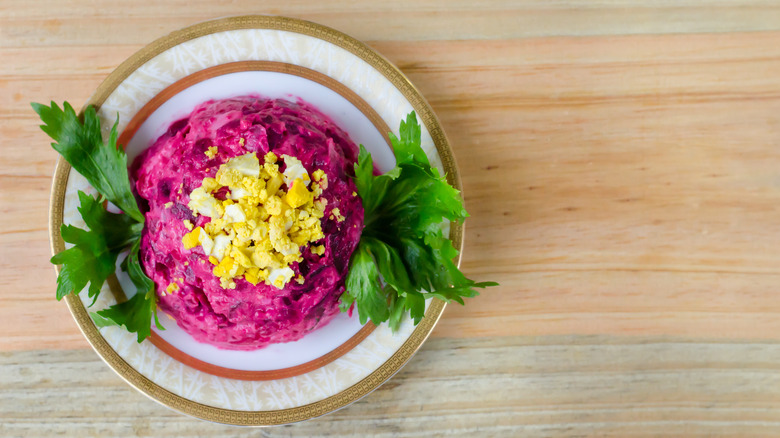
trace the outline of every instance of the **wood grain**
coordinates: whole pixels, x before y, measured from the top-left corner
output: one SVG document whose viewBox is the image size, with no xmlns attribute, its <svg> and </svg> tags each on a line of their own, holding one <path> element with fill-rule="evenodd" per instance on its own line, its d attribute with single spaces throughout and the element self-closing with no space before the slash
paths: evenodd
<svg viewBox="0 0 780 438">
<path fill-rule="evenodd" d="M 779 352 L 780 303 L 775 294 L 780 277 L 780 74 L 780 4 L 774 1 L 692 0 L 658 2 L 543 0 L 499 1 L 307 2 L 303 1 L 167 2 L 138 1 L 118 7 L 102 2 L 6 0 L 0 3 L 0 291 L 0 435 L 139 436 L 304 435 L 404 436 L 433 435 L 492 436 L 780 436 Z M 62 303 L 54 301 L 55 275 L 48 261 L 47 207 L 55 156 L 28 103 L 68 100 L 79 107 L 117 64 L 153 39 L 184 26 L 215 17 L 250 13 L 282 14 L 320 22 L 362 39 L 399 66 L 431 103 L 449 137 L 461 169 L 468 210 L 463 268 L 469 276 L 501 282 L 464 306 L 449 306 L 430 340 L 406 368 L 380 390 L 351 407 L 324 418 L 290 427 L 262 430 L 228 429 L 179 416 L 143 398 L 97 361 Z"/>
<path fill-rule="evenodd" d="M 267 429 L 236 428 L 192 420 L 153 403 L 124 383 L 89 350 L 0 353 L 0 387 L 4 388 L 4 399 L 12 399 L 0 413 L 0 433 L 4 436 L 50 436 L 66 431 L 87 435 L 155 437 L 160 436 L 203 436 L 326 437 L 330 436 L 381 437 L 453 436 L 457 437 L 576 436 L 776 436 L 780 423 L 780 344 L 773 342 L 716 342 L 692 338 L 583 336 L 513 337 L 470 339 L 432 339 L 399 374 L 375 392 L 347 408 L 327 416 L 294 425 Z M 89 403 L 73 403 L 74 399 L 88 399 Z"/>
</svg>

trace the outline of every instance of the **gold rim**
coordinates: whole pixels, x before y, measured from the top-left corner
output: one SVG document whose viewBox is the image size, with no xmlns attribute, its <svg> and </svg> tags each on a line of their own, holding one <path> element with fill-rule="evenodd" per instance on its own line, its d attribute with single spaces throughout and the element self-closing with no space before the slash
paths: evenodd
<svg viewBox="0 0 780 438">
<path fill-rule="evenodd" d="M 81 331 L 102 359 L 128 383 L 152 399 L 174 410 L 205 420 L 228 424 L 254 426 L 288 424 L 320 416 L 341 408 L 367 395 L 395 374 L 411 357 L 427 338 L 443 312 L 446 303 L 434 299 L 422 320 L 403 344 L 389 359 L 369 375 L 347 389 L 317 402 L 292 408 L 270 411 L 243 411 L 218 408 L 202 404 L 177 395 L 159 386 L 130 366 L 104 339 L 91 320 L 85 307 L 78 297 L 71 294 L 66 297 L 66 302 Z M 153 42 L 133 55 L 110 74 L 98 88 L 84 107 L 91 105 L 99 108 L 112 92 L 133 72 L 149 60 L 168 49 L 189 40 L 218 32 L 242 29 L 266 29 L 287 31 L 315 37 L 338 46 L 352 53 L 376 69 L 398 89 L 410 103 L 429 132 L 440 156 L 450 184 L 462 191 L 462 186 L 455 160 L 446 137 L 429 104 L 405 76 L 388 60 L 360 41 L 326 26 L 293 18 L 273 16 L 237 16 L 200 23 L 174 32 Z M 60 157 L 55 168 L 50 203 L 50 236 L 53 255 L 65 249 L 59 231 L 63 218 L 64 201 L 70 165 Z M 450 235 L 454 246 L 463 250 L 463 225 L 452 223 Z"/>
</svg>

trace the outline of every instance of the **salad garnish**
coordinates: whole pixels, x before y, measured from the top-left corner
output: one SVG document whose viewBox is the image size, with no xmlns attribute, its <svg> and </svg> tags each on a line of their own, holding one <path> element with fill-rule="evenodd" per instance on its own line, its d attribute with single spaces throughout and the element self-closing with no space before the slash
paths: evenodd
<svg viewBox="0 0 780 438">
<path fill-rule="evenodd" d="M 463 298 L 479 295 L 475 289 L 498 285 L 494 282 L 476 282 L 465 277 L 453 261 L 459 254 L 441 228 L 443 221 L 460 221 L 468 217 L 460 195 L 430 163 L 421 146 L 421 129 L 414 111 L 400 124 L 399 137 L 389 133 L 396 160 L 395 168 L 386 173 L 375 176 L 372 157 L 362 145 L 355 168 L 356 183 L 365 211 L 364 228 L 357 248 L 353 254 L 346 284 L 347 291 L 341 297 L 340 307 L 343 312 L 356 302 L 361 324 L 370 319 L 375 325 L 387 321 L 393 330 L 397 329 L 404 315 L 409 313 L 416 326 L 424 315 L 426 299 L 436 297 L 447 302 L 454 301 L 464 305 Z"/>
<path fill-rule="evenodd" d="M 144 224 L 144 218 L 132 193 L 127 170 L 127 155 L 116 145 L 118 117 L 111 130 L 108 142 L 102 140 L 100 121 L 93 106 L 86 108 L 82 122 L 70 104 L 65 101 L 62 109 L 53 101 L 51 107 L 33 102 L 32 106 L 43 122 L 41 129 L 53 139 L 52 147 L 97 190 L 100 196 L 96 198 L 81 191 L 78 192 L 80 204 L 78 210 L 88 229 L 63 224 L 60 229 L 63 241 L 75 245 L 51 257 L 51 263 L 62 266 L 57 281 L 57 299 L 60 300 L 70 293 L 77 294 L 89 284 L 88 295 L 94 305 L 104 283 L 115 271 L 119 255 L 129 249 L 129 253 L 119 267 L 129 275 L 137 290 L 130 300 L 90 314 L 97 326 L 119 325 L 136 334 L 139 343 L 151 334 L 152 317 L 158 329 L 164 330 L 157 318 L 157 303 L 153 281 L 143 273 L 139 260 L 140 239 Z M 104 201 L 111 202 L 125 214 L 112 213 L 106 210 Z"/>
</svg>

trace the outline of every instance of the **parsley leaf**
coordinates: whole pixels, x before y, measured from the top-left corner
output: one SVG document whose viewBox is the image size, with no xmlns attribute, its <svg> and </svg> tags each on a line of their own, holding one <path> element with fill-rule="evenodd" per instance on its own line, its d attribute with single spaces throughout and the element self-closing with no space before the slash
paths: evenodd
<svg viewBox="0 0 780 438">
<path fill-rule="evenodd" d="M 400 139 L 396 137 L 393 133 L 388 133 L 395 156 L 398 163 L 412 161 L 416 161 L 430 168 L 430 163 L 425 153 L 421 147 L 421 126 L 417 123 L 416 115 L 413 111 L 407 115 L 406 120 L 402 120 L 399 128 Z"/>
<path fill-rule="evenodd" d="M 114 325 L 124 326 L 129 332 L 136 333 L 139 343 L 151 334 L 151 324 L 152 316 L 158 329 L 165 330 L 158 321 L 154 282 L 143 273 L 139 262 L 140 238 L 133 245 L 129 254 L 122 264 L 122 269 L 127 272 L 137 289 L 135 295 L 126 301 L 96 312 L 91 312 L 91 316 L 97 327 L 104 327 Z"/>
<path fill-rule="evenodd" d="M 112 127 L 108 144 L 103 142 L 101 133 L 100 122 L 93 105 L 85 110 L 82 124 L 71 105 L 65 101 L 62 109 L 53 101 L 50 107 L 37 103 L 32 103 L 33 108 L 45 124 L 40 128 L 53 139 L 52 147 L 64 157 L 73 168 L 86 178 L 91 185 L 108 200 L 139 222 L 143 222 L 144 218 L 138 207 L 130 186 L 127 168 L 127 158 L 123 150 L 117 147 L 117 131 L 118 119 Z"/>
<path fill-rule="evenodd" d="M 89 283 L 88 296 L 95 301 L 103 284 L 110 275 L 114 273 L 117 257 L 124 247 L 140 237 L 143 224 L 139 224 L 127 215 L 110 213 L 103 208 L 99 200 L 79 191 L 80 206 L 78 210 L 90 230 L 84 230 L 71 225 L 62 225 L 60 230 L 64 241 L 76 245 L 52 257 L 51 263 L 64 265 L 57 280 L 57 299 L 61 300 L 67 294 L 80 291 Z"/>
<path fill-rule="evenodd" d="M 441 226 L 443 220 L 460 221 L 467 217 L 460 195 L 430 163 L 421 146 L 421 127 L 417 121 L 415 113 L 411 112 L 401 124 L 398 137 L 389 133 L 396 160 L 396 167 L 386 174 L 374 176 L 372 157 L 361 144 L 358 161 L 355 165 L 356 183 L 365 211 L 364 229 L 358 247 L 352 257 L 347 280 L 347 291 L 341 297 L 341 310 L 347 310 L 356 302 L 361 324 L 369 319 L 375 323 L 389 321 L 391 329 L 396 330 L 405 314 L 409 313 L 416 325 L 424 316 L 425 300 L 432 297 L 464 304 L 463 298 L 479 295 L 475 289 L 498 285 L 493 282 L 476 282 L 465 277 L 453 261 L 458 252 L 444 235 Z"/>
<path fill-rule="evenodd" d="M 35 103 L 31 104 L 44 123 L 40 128 L 56 141 L 51 146 L 101 194 L 98 199 L 79 191 L 79 213 L 89 229 L 85 230 L 71 225 L 62 225 L 60 230 L 63 240 L 74 245 L 52 257 L 50 262 L 62 266 L 57 281 L 57 300 L 71 293 L 77 294 L 89 284 L 88 295 L 95 302 L 105 281 L 115 272 L 118 255 L 129 248 L 130 252 L 120 267 L 129 275 L 137 290 L 129 300 L 91 314 L 97 326 L 124 325 L 130 332 L 137 333 L 139 343 L 151 334 L 152 317 L 158 328 L 162 329 L 157 318 L 154 282 L 144 274 L 139 259 L 140 239 L 145 220 L 132 192 L 127 169 L 127 156 L 117 145 L 117 120 L 111 129 L 108 143 L 102 141 L 100 122 L 93 106 L 87 107 L 81 122 L 71 105 L 65 101 L 62 109 L 53 101 L 50 107 Z M 121 209 L 125 214 L 108 213 L 103 204 L 106 199 Z"/>
<path fill-rule="evenodd" d="M 372 255 L 368 246 L 365 242 L 361 241 L 352 256 L 354 262 L 349 271 L 346 282 L 346 288 L 351 291 L 350 295 L 358 302 L 360 322 L 364 325 L 369 317 L 377 325 L 388 318 L 387 300 L 382 288 L 377 267 L 373 262 Z"/>
<path fill-rule="evenodd" d="M 391 182 L 399 176 L 401 169 L 397 166 L 389 172 L 381 175 L 375 176 L 373 174 L 374 169 L 372 157 L 362 145 L 360 146 L 358 161 L 355 165 L 356 180 L 356 185 L 363 204 L 365 217 L 372 217 L 372 213 L 377 209 L 385 195 Z"/>
</svg>

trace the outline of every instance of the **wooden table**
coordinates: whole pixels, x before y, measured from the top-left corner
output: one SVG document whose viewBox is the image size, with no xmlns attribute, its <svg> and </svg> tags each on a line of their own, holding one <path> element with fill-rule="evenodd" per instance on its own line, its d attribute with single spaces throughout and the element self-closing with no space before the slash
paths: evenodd
<svg viewBox="0 0 780 438">
<path fill-rule="evenodd" d="M 313 421 L 262 431 L 263 436 L 375 435 L 380 436 L 634 436 L 683 435 L 780 436 L 780 6 L 777 2 L 728 0 L 643 2 L 418 0 L 398 2 L 306 1 L 167 2 L 140 0 L 120 9 L 100 2 L 3 0 L 0 5 L 0 316 L 0 436 L 256 436 L 262 432 L 205 423 L 176 414 L 143 397 L 110 371 L 89 348 L 63 304 L 54 300 L 55 274 L 48 260 L 47 206 L 55 155 L 29 106 L 30 101 L 68 100 L 78 107 L 120 62 L 153 39 L 186 25 L 218 16 L 252 13 L 291 15 L 329 25 L 365 41 L 399 66 L 430 101 L 450 138 L 462 172 L 469 212 L 463 270 L 475 279 L 501 282 L 464 307 L 450 306 L 428 342 L 399 374 L 372 395 L 341 411 Z"/>
</svg>

